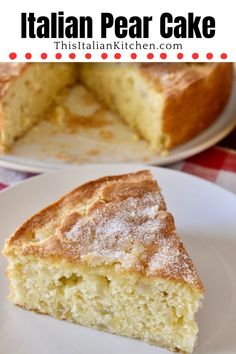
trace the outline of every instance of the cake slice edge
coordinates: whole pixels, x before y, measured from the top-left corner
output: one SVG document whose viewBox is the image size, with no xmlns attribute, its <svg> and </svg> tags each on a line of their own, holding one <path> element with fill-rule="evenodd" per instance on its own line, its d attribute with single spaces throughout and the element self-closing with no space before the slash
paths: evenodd
<svg viewBox="0 0 236 354">
<path fill-rule="evenodd" d="M 20 306 L 91 327 L 135 338 L 140 338 L 150 343 L 163 346 L 173 351 L 192 351 L 197 333 L 197 326 L 194 319 L 194 315 L 203 296 L 203 286 L 191 261 L 186 252 L 182 243 L 176 234 L 173 218 L 166 210 L 165 203 L 158 186 L 148 171 L 140 171 L 136 173 L 119 176 L 106 177 L 86 184 L 76 189 L 55 203 L 38 213 L 21 226 L 6 243 L 4 253 L 8 260 L 8 274 L 11 284 L 11 300 Z M 59 229 L 64 235 L 67 230 L 71 230 L 78 216 L 74 210 L 82 210 L 85 206 L 93 213 L 100 209 L 104 212 L 104 200 L 113 203 L 117 197 L 125 209 L 126 199 L 133 198 L 139 200 L 141 194 L 152 193 L 153 189 L 158 196 L 158 212 L 169 225 L 166 227 L 174 228 L 173 240 L 178 243 L 178 250 L 184 258 L 191 275 L 189 279 L 185 279 L 177 273 L 171 277 L 171 268 L 166 272 L 155 271 L 156 262 L 160 262 L 160 258 L 152 257 L 152 262 L 143 259 L 139 263 L 140 254 L 139 243 L 126 254 L 126 258 L 122 260 L 119 253 L 110 260 L 109 253 L 96 255 L 89 251 L 77 259 L 78 250 L 73 244 L 79 240 L 62 241 L 61 234 L 48 239 L 48 227 L 56 228 L 62 214 L 64 219 Z M 167 333 L 164 341 L 160 331 Z M 70 214 L 65 217 L 65 213 L 69 208 Z M 160 317 L 156 322 L 155 313 Z M 78 209 L 78 200 L 82 203 Z M 170 303 L 179 305 L 171 307 Z M 134 259 L 135 267 L 131 266 Z M 185 305 L 181 304 L 185 298 Z M 141 265 L 146 262 L 143 269 Z M 131 258 L 129 252 L 133 253 Z"/>
</svg>

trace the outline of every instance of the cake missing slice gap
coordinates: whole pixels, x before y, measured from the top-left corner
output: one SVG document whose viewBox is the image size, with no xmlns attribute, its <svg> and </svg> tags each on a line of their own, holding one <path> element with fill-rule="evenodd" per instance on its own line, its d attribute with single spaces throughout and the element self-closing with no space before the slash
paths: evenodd
<svg viewBox="0 0 236 354">
<path fill-rule="evenodd" d="M 133 338 L 138 338 L 155 345 L 161 346 L 173 351 L 191 353 L 194 347 L 198 330 L 194 317 L 203 297 L 203 286 L 193 265 L 176 231 L 173 217 L 167 210 L 158 185 L 149 171 L 140 171 L 120 176 L 105 177 L 82 185 L 58 201 L 35 215 L 18 228 L 6 243 L 3 252 L 8 261 L 7 273 L 10 283 L 10 300 L 15 304 L 25 308 L 90 327 Z"/>
<path fill-rule="evenodd" d="M 233 63 L 79 63 L 48 63 L 0 63 L 0 150 L 6 152 L 10 150 L 16 140 L 21 137 L 44 117 L 61 92 L 78 81 L 83 83 L 90 91 L 110 109 L 118 114 L 131 129 L 139 136 L 147 141 L 152 149 L 157 152 L 165 151 L 185 142 L 198 134 L 215 121 L 224 108 L 230 96 L 233 82 Z"/>
</svg>

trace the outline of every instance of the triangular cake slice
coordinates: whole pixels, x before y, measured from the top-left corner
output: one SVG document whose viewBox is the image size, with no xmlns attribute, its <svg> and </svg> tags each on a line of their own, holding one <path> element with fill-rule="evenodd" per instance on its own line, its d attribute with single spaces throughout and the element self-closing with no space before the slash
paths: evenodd
<svg viewBox="0 0 236 354">
<path fill-rule="evenodd" d="M 141 171 L 119 176 L 106 177 L 87 183 L 76 189 L 55 203 L 35 215 L 21 226 L 6 243 L 4 253 L 8 260 L 7 274 L 10 281 L 10 298 L 12 302 L 27 309 L 47 314 L 101 330 L 143 340 L 178 352 L 192 352 L 195 343 L 198 330 L 194 317 L 203 296 L 203 286 L 193 265 L 176 231 L 173 217 L 167 210 L 159 188 L 149 171 Z"/>
</svg>

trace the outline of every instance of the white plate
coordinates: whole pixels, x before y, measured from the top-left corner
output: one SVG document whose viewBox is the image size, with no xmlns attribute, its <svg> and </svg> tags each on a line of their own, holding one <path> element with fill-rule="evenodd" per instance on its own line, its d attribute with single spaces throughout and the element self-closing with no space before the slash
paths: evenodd
<svg viewBox="0 0 236 354">
<path fill-rule="evenodd" d="M 65 164 L 98 163 L 117 162 L 127 162 L 151 164 L 164 165 L 176 162 L 198 153 L 214 145 L 228 134 L 236 126 L 236 82 L 235 80 L 233 91 L 229 102 L 224 111 L 214 123 L 206 130 L 188 142 L 177 147 L 171 150 L 168 155 L 162 156 L 151 151 L 146 141 L 135 138 L 132 130 L 125 125 L 115 114 L 103 109 L 103 115 L 107 121 L 104 127 L 99 126 L 91 128 L 80 126 L 77 134 L 58 128 L 56 122 L 40 122 L 38 126 L 30 131 L 27 135 L 18 141 L 9 155 L 0 155 L 0 165 L 7 167 L 33 172 L 40 172 L 58 169 L 65 167 Z M 96 113 L 96 109 L 101 109 L 101 105 L 93 99 L 89 105 L 81 85 L 78 85 L 69 92 L 67 98 L 65 98 L 64 103 L 74 116 L 81 116 L 83 112 L 85 119 L 92 119 L 94 112 Z M 112 135 L 112 138 L 107 137 L 107 132 Z M 86 117 L 89 113 L 93 112 L 91 117 Z"/>
<path fill-rule="evenodd" d="M 195 177 L 171 170 L 158 168 L 151 168 L 155 177 L 159 181 L 170 210 L 175 216 L 177 227 L 205 285 L 206 293 L 203 307 L 199 310 L 198 319 L 200 329 L 199 344 L 194 354 L 236 354 L 236 348 L 236 214 L 236 196 L 215 185 Z M 6 299 L 8 291 L 8 283 L 4 274 L 5 268 L 5 261 L 1 256 L 0 291 L 0 354 L 120 354 L 163 354 L 168 352 L 142 342 L 104 333 L 20 309 L 9 303 Z M 17 186 L 0 193 L 0 205 L 1 227 L 0 247 L 2 248 L 5 238 L 26 218 L 36 211 L 50 203 L 81 183 L 102 176 L 129 172 L 145 167 L 141 165 L 115 164 L 101 164 L 83 166 L 42 175 L 28 180 Z"/>
</svg>

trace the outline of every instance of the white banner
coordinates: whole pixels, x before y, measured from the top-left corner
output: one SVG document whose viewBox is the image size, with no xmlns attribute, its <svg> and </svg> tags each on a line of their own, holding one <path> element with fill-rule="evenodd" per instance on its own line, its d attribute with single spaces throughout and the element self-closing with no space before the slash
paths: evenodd
<svg viewBox="0 0 236 354">
<path fill-rule="evenodd" d="M 22 0 L 20 1 L 0 2 L 0 38 L 1 44 L 0 55 L 1 61 L 118 61 L 191 61 L 236 61 L 236 43 L 235 38 L 236 28 L 234 2 L 200 1 L 177 1 L 173 0 L 157 1 L 123 1 L 115 2 L 104 0 L 94 1 L 90 0 L 82 1 L 39 1 Z"/>
</svg>

